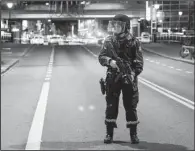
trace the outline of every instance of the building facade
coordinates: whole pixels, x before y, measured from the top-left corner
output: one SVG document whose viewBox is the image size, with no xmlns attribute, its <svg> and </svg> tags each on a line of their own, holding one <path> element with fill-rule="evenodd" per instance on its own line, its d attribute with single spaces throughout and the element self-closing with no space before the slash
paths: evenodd
<svg viewBox="0 0 195 151">
<path fill-rule="evenodd" d="M 165 32 L 169 31 L 176 32 L 182 32 L 185 30 L 194 30 L 195 24 L 194 9 L 195 11 L 195 1 L 183 0 L 181 1 L 149 1 L 148 4 L 150 12 L 150 16 L 153 21 L 154 24 L 156 24 L 156 28 L 158 31 L 159 32 Z M 158 5 L 156 8 L 155 5 Z"/>
</svg>

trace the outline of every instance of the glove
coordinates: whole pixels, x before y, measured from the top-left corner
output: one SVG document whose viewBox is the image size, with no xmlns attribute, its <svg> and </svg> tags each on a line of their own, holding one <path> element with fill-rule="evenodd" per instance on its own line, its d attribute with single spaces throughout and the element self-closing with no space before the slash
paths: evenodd
<svg viewBox="0 0 195 151">
<path fill-rule="evenodd" d="M 119 72 L 119 67 L 117 65 L 115 60 L 110 60 L 109 63 L 109 65 L 113 68 L 117 69 Z"/>
<path fill-rule="evenodd" d="M 135 77 L 135 73 L 133 72 L 131 72 L 131 76 L 132 82 L 134 81 Z"/>
</svg>

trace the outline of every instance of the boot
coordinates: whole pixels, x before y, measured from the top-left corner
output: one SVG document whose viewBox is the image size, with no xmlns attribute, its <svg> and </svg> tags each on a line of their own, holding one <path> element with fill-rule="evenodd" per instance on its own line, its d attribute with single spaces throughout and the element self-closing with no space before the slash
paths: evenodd
<svg viewBox="0 0 195 151">
<path fill-rule="evenodd" d="M 137 125 L 131 125 L 130 130 L 130 131 L 131 144 L 138 144 L 139 142 L 139 140 L 137 134 Z"/>
<path fill-rule="evenodd" d="M 105 144 L 109 144 L 113 142 L 113 134 L 114 128 L 110 126 L 106 126 L 107 131 L 105 132 L 107 133 L 105 137 L 104 142 Z"/>
</svg>

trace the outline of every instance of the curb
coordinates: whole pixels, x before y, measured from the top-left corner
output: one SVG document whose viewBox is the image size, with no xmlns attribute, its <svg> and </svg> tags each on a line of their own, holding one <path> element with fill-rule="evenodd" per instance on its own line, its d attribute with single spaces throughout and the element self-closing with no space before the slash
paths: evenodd
<svg viewBox="0 0 195 151">
<path fill-rule="evenodd" d="M 186 63 L 194 65 L 194 61 L 193 60 L 189 61 L 191 60 L 186 60 L 178 58 L 176 58 L 165 55 L 155 52 L 153 50 L 146 48 L 142 47 L 142 49 L 146 51 L 160 56 L 170 59 L 177 61 L 185 62 Z"/>
<path fill-rule="evenodd" d="M 29 47 L 25 49 L 22 55 L 23 58 L 34 46 L 35 45 L 30 45 Z"/>
<path fill-rule="evenodd" d="M 4 70 L 2 72 L 1 70 L 1 75 L 8 71 L 9 69 L 18 63 L 19 63 L 19 59 L 17 59 L 10 64 L 11 65 L 6 66 Z M 31 45 L 27 48 L 26 48 L 21 56 L 22 57 L 23 57 L 32 49 L 34 45 Z"/>
<path fill-rule="evenodd" d="M 19 63 L 19 59 L 16 60 L 12 62 L 13 63 L 9 65 L 4 69 L 6 70 L 1 71 L 1 76 L 3 74 L 16 64 Z"/>
</svg>

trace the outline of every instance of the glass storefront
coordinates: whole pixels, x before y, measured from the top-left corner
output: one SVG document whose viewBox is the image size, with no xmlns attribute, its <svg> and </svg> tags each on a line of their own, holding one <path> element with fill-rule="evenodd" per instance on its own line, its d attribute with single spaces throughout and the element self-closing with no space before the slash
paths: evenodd
<svg viewBox="0 0 195 151">
<path fill-rule="evenodd" d="M 184 29 L 189 30 L 194 30 L 195 23 L 194 10 L 195 6 L 195 2 L 193 1 L 188 1 L 182 0 L 184 1 L 156 1 L 152 4 L 151 5 L 159 4 L 159 9 L 158 7 L 157 12 L 163 12 L 164 15 L 161 21 L 159 22 L 158 16 L 157 18 L 157 22 L 158 28 L 163 28 L 161 29 L 166 30 L 171 29 L 169 30 L 175 29 L 181 32 L 183 28 Z"/>
</svg>

